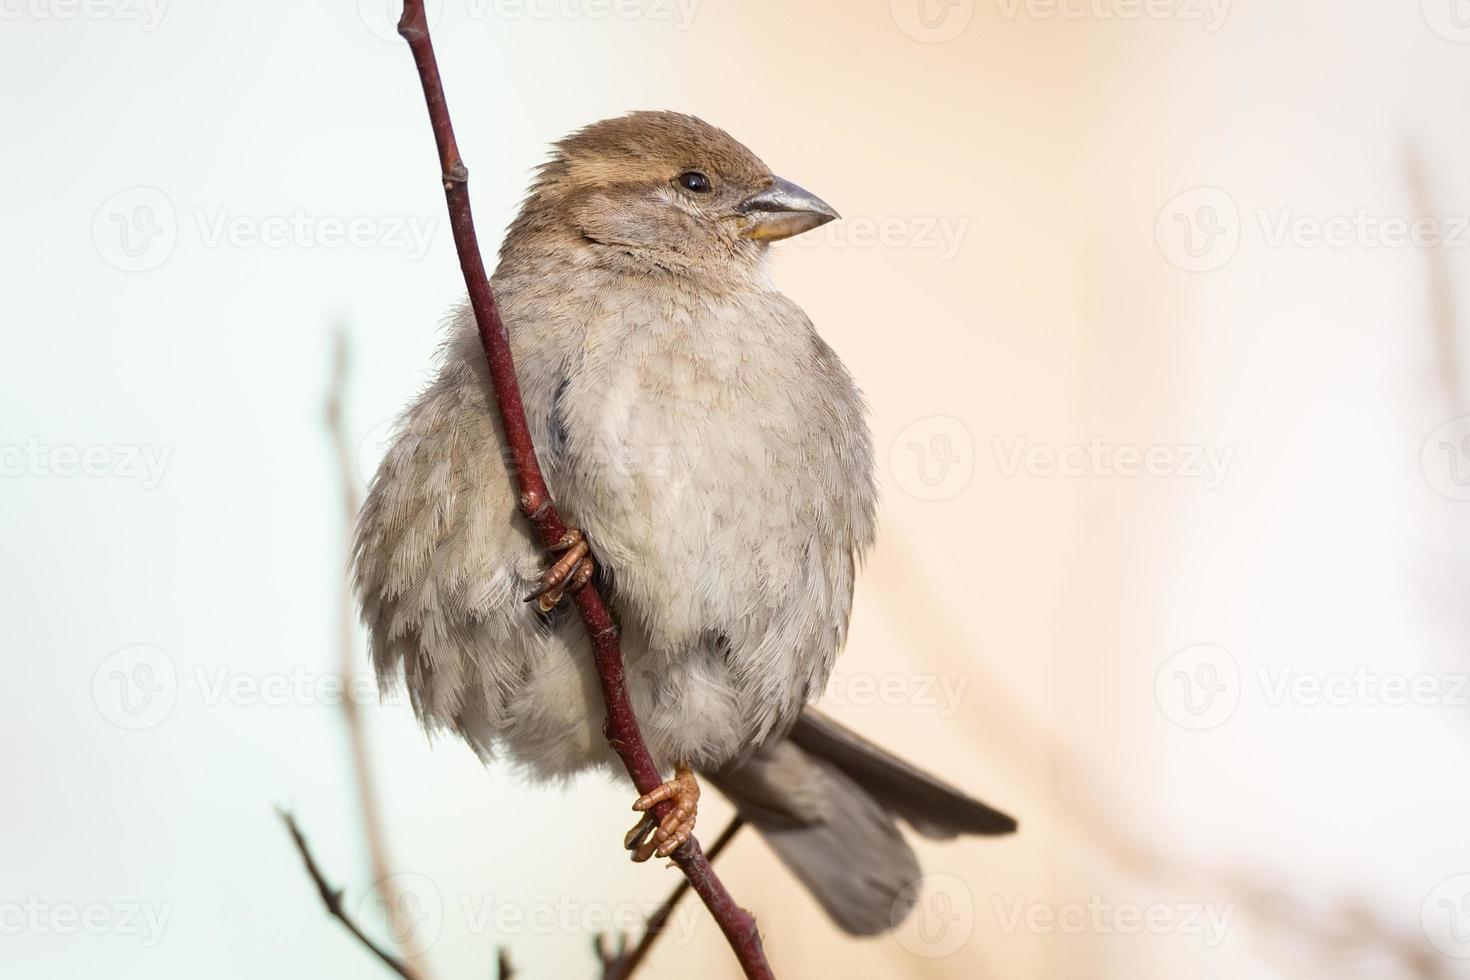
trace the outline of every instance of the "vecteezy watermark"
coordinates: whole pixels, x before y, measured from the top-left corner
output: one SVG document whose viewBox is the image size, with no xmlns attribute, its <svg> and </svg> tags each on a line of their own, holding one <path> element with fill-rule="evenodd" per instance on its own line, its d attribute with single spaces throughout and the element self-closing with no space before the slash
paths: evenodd
<svg viewBox="0 0 1470 980">
<path fill-rule="evenodd" d="M 1156 242 L 1161 252 L 1170 263 L 1187 272 L 1207 272 L 1221 268 L 1233 258 L 1240 244 L 1242 233 L 1239 210 L 1232 196 L 1217 187 L 1197 187 L 1176 195 L 1165 204 L 1156 218 L 1155 229 Z"/>
<path fill-rule="evenodd" d="M 1209 643 L 1181 649 L 1166 660 L 1155 676 L 1155 698 L 1164 716 L 1177 725 L 1193 730 L 1206 730 L 1222 725 L 1231 718 L 1248 690 L 1263 708 L 1331 708 L 1470 707 L 1470 672 L 1431 672 L 1411 673 L 1381 670 L 1361 664 L 1348 669 L 1332 671 L 1302 670 L 1288 664 L 1258 664 L 1251 673 L 1243 675 L 1234 656 L 1227 649 Z"/>
<path fill-rule="evenodd" d="M 141 730 L 153 727 L 165 720 L 174 708 L 178 694 L 177 670 L 171 657 L 160 648 L 146 644 L 137 644 L 117 650 L 102 660 L 92 676 L 92 694 L 94 703 L 105 719 L 118 727 L 130 730 Z"/>
<path fill-rule="evenodd" d="M 883 674 L 837 672 L 831 674 L 826 690 L 819 699 L 823 705 L 865 707 L 877 705 L 899 708 L 909 707 L 931 709 L 942 719 L 951 718 L 957 713 L 971 680 L 967 675 L 951 676 L 946 674 L 904 673 L 899 672 Z"/>
<path fill-rule="evenodd" d="M 417 261 L 427 253 L 438 218 L 407 215 L 314 215 L 299 207 L 287 213 L 263 215 L 242 214 L 225 209 L 196 208 L 192 211 L 200 241 L 207 248 L 229 247 L 239 249 L 378 249 L 403 251 L 410 261 Z"/>
<path fill-rule="evenodd" d="M 357 4 L 359 17 L 364 25 L 376 36 L 384 41 L 404 44 L 403 38 L 398 34 L 397 26 L 404 10 L 403 0 L 358 0 Z M 442 17 L 445 5 L 443 0 L 425 0 L 424 7 L 428 29 L 433 32 Z"/>
<path fill-rule="evenodd" d="M 358 443 L 356 457 L 360 475 L 365 484 L 370 483 L 393 443 L 393 438 L 397 425 L 397 417 L 382 420 L 370 429 Z"/>
<path fill-rule="evenodd" d="M 1234 0 L 996 0 L 1002 16 L 1007 19 L 1022 17 L 1041 20 L 1094 21 L 1133 21 L 1144 20 L 1194 22 L 1200 23 L 1205 31 L 1212 33 L 1222 28 Z"/>
<path fill-rule="evenodd" d="M 1470 874 L 1459 874 L 1440 883 L 1428 894 L 1421 907 L 1421 923 L 1425 936 L 1434 947 L 1445 955 L 1459 959 L 1470 958 Z"/>
<path fill-rule="evenodd" d="M 1110 445 L 1095 437 L 1086 443 L 1057 446 L 1034 444 L 1022 436 L 1008 443 L 1000 437 L 992 437 L 991 446 L 1002 475 L 1012 479 L 1022 472 L 1037 478 L 1064 477 L 1198 479 L 1207 490 L 1217 489 L 1225 481 L 1235 453 L 1235 446 L 1191 445 Z"/>
<path fill-rule="evenodd" d="M 1359 248 L 1364 249 L 1442 248 L 1457 249 L 1470 248 L 1470 217 L 1421 215 L 1411 216 L 1378 213 L 1361 208 L 1349 213 L 1323 215 L 1300 212 L 1290 206 L 1272 209 L 1257 209 L 1256 216 L 1265 244 L 1274 249 L 1290 246 L 1302 249 L 1324 248 L 1335 249 Z"/>
<path fill-rule="evenodd" d="M 898 926 L 894 936 L 901 946 L 913 955 L 929 959 L 945 958 L 958 952 L 968 943 L 976 924 L 974 897 L 967 884 L 952 874 L 930 873 L 914 881 L 895 898 L 890 909 L 890 922 Z"/>
<path fill-rule="evenodd" d="M 178 240 L 178 223 L 172 200 L 158 188 L 139 186 L 120 191 L 102 203 L 94 214 L 92 228 L 92 239 L 98 254 L 111 266 L 125 272 L 140 272 L 152 270 L 163 264 L 173 252 Z"/>
<path fill-rule="evenodd" d="M 902 32 L 915 40 L 926 43 L 940 43 L 954 39 L 965 31 L 975 15 L 975 0 L 890 0 L 890 12 L 894 22 Z"/>
<path fill-rule="evenodd" d="M 1255 675 L 1265 704 L 1271 707 L 1290 705 L 1302 707 L 1326 706 L 1449 707 L 1470 706 L 1470 673 L 1431 673 L 1411 674 L 1379 671 L 1361 664 L 1348 671 L 1322 672 L 1301 671 L 1285 665 L 1258 665 Z"/>
<path fill-rule="evenodd" d="M 396 873 L 377 882 L 357 901 L 356 916 L 359 923 L 381 922 L 396 946 L 410 945 L 422 951 L 428 951 L 442 934 L 445 919 L 443 898 L 435 883 L 426 876 L 409 873 Z"/>
<path fill-rule="evenodd" d="M 1152 903 L 1114 902 L 1095 895 L 1084 902 L 1039 902 L 1020 896 L 1008 899 L 995 894 L 991 899 L 992 910 L 1001 931 L 1009 935 L 1024 931 L 1035 934 L 1184 936 L 1200 938 L 1206 948 L 1214 948 L 1225 940 L 1235 909 L 1231 903 Z"/>
<path fill-rule="evenodd" d="M 318 672 L 299 664 L 285 671 L 261 673 L 240 672 L 227 665 L 194 665 L 189 676 L 202 704 L 208 707 L 228 706 L 237 707 L 339 706 L 345 703 L 366 706 L 384 703 L 376 678 L 370 673 L 358 673 L 346 677 L 334 672 Z"/>
<path fill-rule="evenodd" d="M 535 21 L 569 21 L 573 20 L 604 21 L 612 20 L 669 23 L 676 32 L 688 31 L 702 0 L 462 0 L 472 18 L 502 21 L 530 20 Z"/>
<path fill-rule="evenodd" d="M 462 14 L 471 21 L 517 22 L 580 21 L 603 22 L 610 21 L 668 23 L 676 33 L 687 31 L 692 25 L 701 0 L 455 0 Z M 370 31 L 380 39 L 402 43 L 396 28 L 402 9 L 401 0 L 358 0 L 359 15 Z M 425 7 L 431 32 L 442 15 L 444 3 L 432 0 Z"/>
<path fill-rule="evenodd" d="M 143 489 L 152 490 L 159 486 L 172 453 L 172 447 L 136 444 L 51 445 L 33 438 L 22 444 L 0 444 L 0 478 L 72 479 L 78 478 L 138 481 Z"/>
<path fill-rule="evenodd" d="M 896 483 L 909 495 L 923 501 L 941 501 L 955 498 L 968 486 L 975 469 L 975 448 L 973 438 L 967 426 L 959 419 L 948 416 L 930 416 L 918 420 L 905 427 L 892 442 L 889 452 L 889 469 Z"/>
<path fill-rule="evenodd" d="M 182 673 L 168 653 L 155 646 L 144 644 L 123 648 L 105 658 L 94 673 L 92 684 L 93 700 L 102 716 L 119 727 L 136 731 L 152 728 L 166 721 L 183 697 L 206 708 L 271 708 L 337 706 L 348 703 L 360 706 L 397 705 L 405 699 L 402 692 L 381 693 L 376 678 L 370 671 L 345 676 L 332 671 L 318 671 L 299 664 L 282 671 L 253 672 L 241 671 L 228 664 L 194 665 Z"/>
<path fill-rule="evenodd" d="M 949 261 L 959 254 L 970 225 L 968 216 L 942 215 L 927 215 L 917 216 L 891 215 L 877 218 L 860 215 L 828 223 L 813 231 L 793 238 L 789 243 L 796 248 L 831 249 L 853 248 L 858 249 L 877 248 L 931 252 L 941 261 Z"/>
<path fill-rule="evenodd" d="M 1290 206 L 1254 209 L 1251 222 L 1243 221 L 1234 197 L 1218 187 L 1201 187 L 1178 194 L 1162 207 L 1155 224 L 1156 241 L 1162 254 L 1172 264 L 1187 272 L 1210 272 L 1222 268 L 1234 258 L 1248 232 L 1254 230 L 1261 244 L 1270 249 L 1391 250 L 1410 248 L 1470 249 L 1470 216 L 1408 215 L 1376 212 L 1365 207 L 1338 213 L 1309 213 Z"/>
<path fill-rule="evenodd" d="M 1421 9 L 1426 22 L 1435 33 L 1446 40 L 1459 44 L 1470 44 L 1470 0 L 1421 0 Z"/>
<path fill-rule="evenodd" d="M 159 27 L 169 0 L 0 0 L 0 21 L 16 21 L 23 20 L 69 22 L 81 20 L 94 21 L 108 21 L 137 24 L 143 32 L 150 33 Z"/>
<path fill-rule="evenodd" d="M 1192 730 L 1207 730 L 1223 724 L 1234 714 L 1240 699 L 1240 677 L 1238 665 L 1228 650 L 1214 644 L 1200 644 L 1177 651 L 1162 664 L 1155 676 L 1155 699 L 1165 717 L 1182 727 Z"/>
<path fill-rule="evenodd" d="M 473 936 L 594 936 L 610 931 L 622 934 L 638 932 L 659 908 L 659 903 L 604 903 L 580 901 L 565 894 L 550 900 L 527 902 L 483 894 L 443 895 L 432 880 L 422 875 L 402 873 L 383 879 L 357 901 L 356 916 L 360 923 L 381 923 L 396 944 L 411 944 L 424 951 L 434 946 L 449 923 Z M 701 910 L 686 903 L 683 908 L 676 907 L 664 927 L 664 940 L 680 946 L 690 943 L 699 925 Z"/>
<path fill-rule="evenodd" d="M 129 902 L 49 902 L 31 895 L 23 901 L 0 901 L 0 936 L 73 936 L 79 934 L 137 939 L 144 948 L 152 948 L 160 941 L 173 911 L 173 905 Z"/>
<path fill-rule="evenodd" d="M 328 250 L 375 249 L 403 252 L 411 262 L 424 258 L 438 226 L 438 218 L 402 214 L 354 215 L 315 214 L 299 207 L 283 212 L 263 214 L 245 213 L 226 208 L 195 207 L 190 211 L 192 231 L 203 248 Z M 125 272 L 146 272 L 162 266 L 174 252 L 180 235 L 180 223 L 172 200 L 158 188 L 140 186 L 121 191 L 104 201 L 93 217 L 92 238 L 99 255 L 111 266 Z"/>
<path fill-rule="evenodd" d="M 564 895 L 550 901 L 528 902 L 513 902 L 489 896 L 462 896 L 459 905 L 466 926 L 472 934 L 490 934 L 498 936 L 533 935 L 597 935 L 607 932 L 627 934 L 639 931 L 659 908 L 659 904 L 626 902 L 612 904 L 580 901 Z M 663 938 L 677 946 L 686 945 L 693 937 L 700 919 L 700 910 L 691 905 L 681 911 L 677 906 L 664 928 Z"/>
<path fill-rule="evenodd" d="M 1451 420 L 1436 428 L 1425 442 L 1421 454 L 1421 468 L 1430 486 L 1441 495 L 1456 501 L 1470 501 L 1470 415 Z"/>
</svg>

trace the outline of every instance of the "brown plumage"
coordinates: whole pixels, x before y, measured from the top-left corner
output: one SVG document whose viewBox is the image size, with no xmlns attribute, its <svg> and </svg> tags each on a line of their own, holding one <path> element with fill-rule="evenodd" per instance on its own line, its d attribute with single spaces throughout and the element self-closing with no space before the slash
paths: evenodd
<svg viewBox="0 0 1470 980">
<path fill-rule="evenodd" d="M 565 518 L 585 532 L 622 627 L 629 691 L 650 749 L 664 767 L 685 762 L 716 777 L 845 928 L 866 933 L 881 928 L 917 867 L 893 820 L 987 834 L 1003 826 L 975 816 L 994 813 L 880 752 L 801 719 L 804 704 L 821 691 L 845 637 L 856 565 L 875 529 L 872 452 L 860 396 L 839 360 L 795 304 L 774 289 L 765 268 L 769 243 L 831 220 L 836 214 L 817 198 L 778 177 L 729 134 L 691 117 L 670 113 L 637 113 L 592 125 L 558 144 L 505 238 L 493 283 L 510 336 L 527 411 L 549 485 Z M 426 727 L 455 731 L 484 757 L 503 752 L 539 778 L 557 778 L 612 760 L 600 730 L 603 709 L 585 635 L 563 608 L 544 615 L 522 598 L 536 591 L 546 561 L 517 511 L 473 318 L 459 312 L 434 382 L 406 412 L 360 516 L 356 542 L 356 580 L 381 681 L 391 687 L 401 676 Z M 851 887 L 852 862 L 829 861 L 845 833 L 860 833 L 874 847 L 864 885 Z M 787 778 L 792 796 L 827 801 L 815 808 L 750 807 Z"/>
</svg>

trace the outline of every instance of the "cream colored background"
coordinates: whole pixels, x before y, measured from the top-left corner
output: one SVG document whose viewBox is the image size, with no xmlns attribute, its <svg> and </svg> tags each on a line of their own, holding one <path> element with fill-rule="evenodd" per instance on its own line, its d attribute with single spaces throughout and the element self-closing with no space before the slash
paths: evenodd
<svg viewBox="0 0 1470 980">
<path fill-rule="evenodd" d="M 978 0 L 907 2 L 699 3 L 692 9 L 632 2 L 632 20 L 562 4 L 545 17 L 453 0 L 436 34 L 487 253 L 493 250 L 546 143 L 582 123 L 636 107 L 678 107 L 720 124 L 849 219 L 778 250 L 777 279 L 807 310 L 868 392 L 883 466 L 882 538 L 861 583 L 833 713 L 1021 818 L 1014 839 L 919 846 L 934 879 L 920 916 L 896 938 L 841 939 L 752 834 L 720 866 L 735 895 L 756 911 L 781 976 L 1080 978 L 1462 976 L 1470 970 L 1433 946 L 1466 889 L 1439 884 L 1470 869 L 1462 772 L 1466 706 L 1269 704 L 1257 672 L 1406 674 L 1448 685 L 1465 671 L 1466 504 L 1442 496 L 1450 472 L 1420 463 L 1435 428 L 1465 413 L 1465 248 L 1273 245 L 1262 217 L 1470 215 L 1470 53 L 1448 18 L 1460 1 L 1232 3 L 1215 29 L 1166 4 L 1132 20 L 1101 0 L 1065 7 Z M 3 445 L 166 447 L 168 468 L 153 489 L 123 475 L 64 478 L 25 468 L 0 482 L 7 607 L 0 729 L 6 740 L 0 907 L 144 904 L 169 915 L 156 945 L 123 931 L 66 937 L 0 922 L 0 961 L 24 977 L 383 976 L 323 915 L 270 808 L 294 806 L 329 872 L 355 902 L 369 887 L 339 711 L 309 692 L 332 669 L 343 528 L 321 409 L 333 321 L 347 323 L 355 350 L 349 425 L 369 467 L 383 426 L 423 381 L 440 317 L 461 292 L 416 78 L 375 4 L 167 4 L 151 31 L 118 8 L 68 16 L 62 0 L 16 0 L 0 25 L 0 117 Z M 674 876 L 618 860 L 629 795 L 621 782 L 530 790 L 455 744 L 426 745 L 403 705 L 366 710 L 394 857 L 422 905 L 434 977 L 486 976 L 493 946 L 508 943 L 528 979 L 592 975 L 583 915 L 658 902 Z M 208 244 L 198 214 L 260 220 L 300 209 L 312 219 L 405 215 L 436 224 L 422 259 L 393 248 Z M 1019 439 L 1051 451 L 1085 444 L 1210 447 L 1233 454 L 1218 488 L 1187 476 L 1007 475 L 1001 451 Z M 1195 732 L 1154 688 L 1199 643 L 1223 646 L 1240 672 L 1229 720 Z M 113 195 L 143 185 L 164 195 L 178 243 L 152 270 L 127 273 L 107 264 Z M 165 718 L 141 731 L 118 727 L 105 673 L 136 643 L 164 650 L 178 682 Z M 651 964 L 649 976 L 736 976 L 715 929 L 691 903 Z M 1182 271 L 1178 225 L 1225 201 L 1237 210 L 1203 273 Z M 1077 905 L 1157 909 L 1165 929 L 1049 928 L 1037 917 Z M 281 705 L 211 690 L 305 676 Z M 1231 917 L 1218 945 L 1182 924 L 1205 905 Z M 963 230 L 952 254 L 928 245 L 931 219 Z M 901 693 L 876 704 L 856 693 L 868 678 Z M 952 706 L 925 697 L 941 679 L 964 696 Z M 727 811 L 712 803 L 702 819 L 708 839 Z M 885 242 L 862 238 L 863 222 L 890 228 Z"/>
</svg>

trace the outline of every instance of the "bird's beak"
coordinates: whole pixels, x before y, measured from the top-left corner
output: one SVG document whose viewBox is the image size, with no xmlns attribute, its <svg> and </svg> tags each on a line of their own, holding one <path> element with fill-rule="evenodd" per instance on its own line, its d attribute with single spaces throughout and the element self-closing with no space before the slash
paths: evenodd
<svg viewBox="0 0 1470 980">
<path fill-rule="evenodd" d="M 815 228 L 839 217 L 835 210 L 819 198 L 795 184 L 777 177 L 770 186 L 744 199 L 735 210 L 742 220 L 744 237 L 764 241 L 781 240 Z"/>
</svg>

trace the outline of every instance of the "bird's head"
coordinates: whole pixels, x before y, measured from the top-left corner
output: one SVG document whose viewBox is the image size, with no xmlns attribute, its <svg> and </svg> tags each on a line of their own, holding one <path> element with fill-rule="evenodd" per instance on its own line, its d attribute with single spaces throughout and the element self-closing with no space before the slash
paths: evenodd
<svg viewBox="0 0 1470 980">
<path fill-rule="evenodd" d="M 600 251 L 607 263 L 647 265 L 675 272 L 705 274 L 757 268 L 768 243 L 810 230 L 839 216 L 820 198 L 773 174 L 761 160 L 730 135 L 694 117 L 677 113 L 644 111 L 594 123 L 557 143 L 553 157 L 542 169 L 521 214 L 506 237 L 506 256 L 535 243 L 574 242 Z"/>
</svg>

